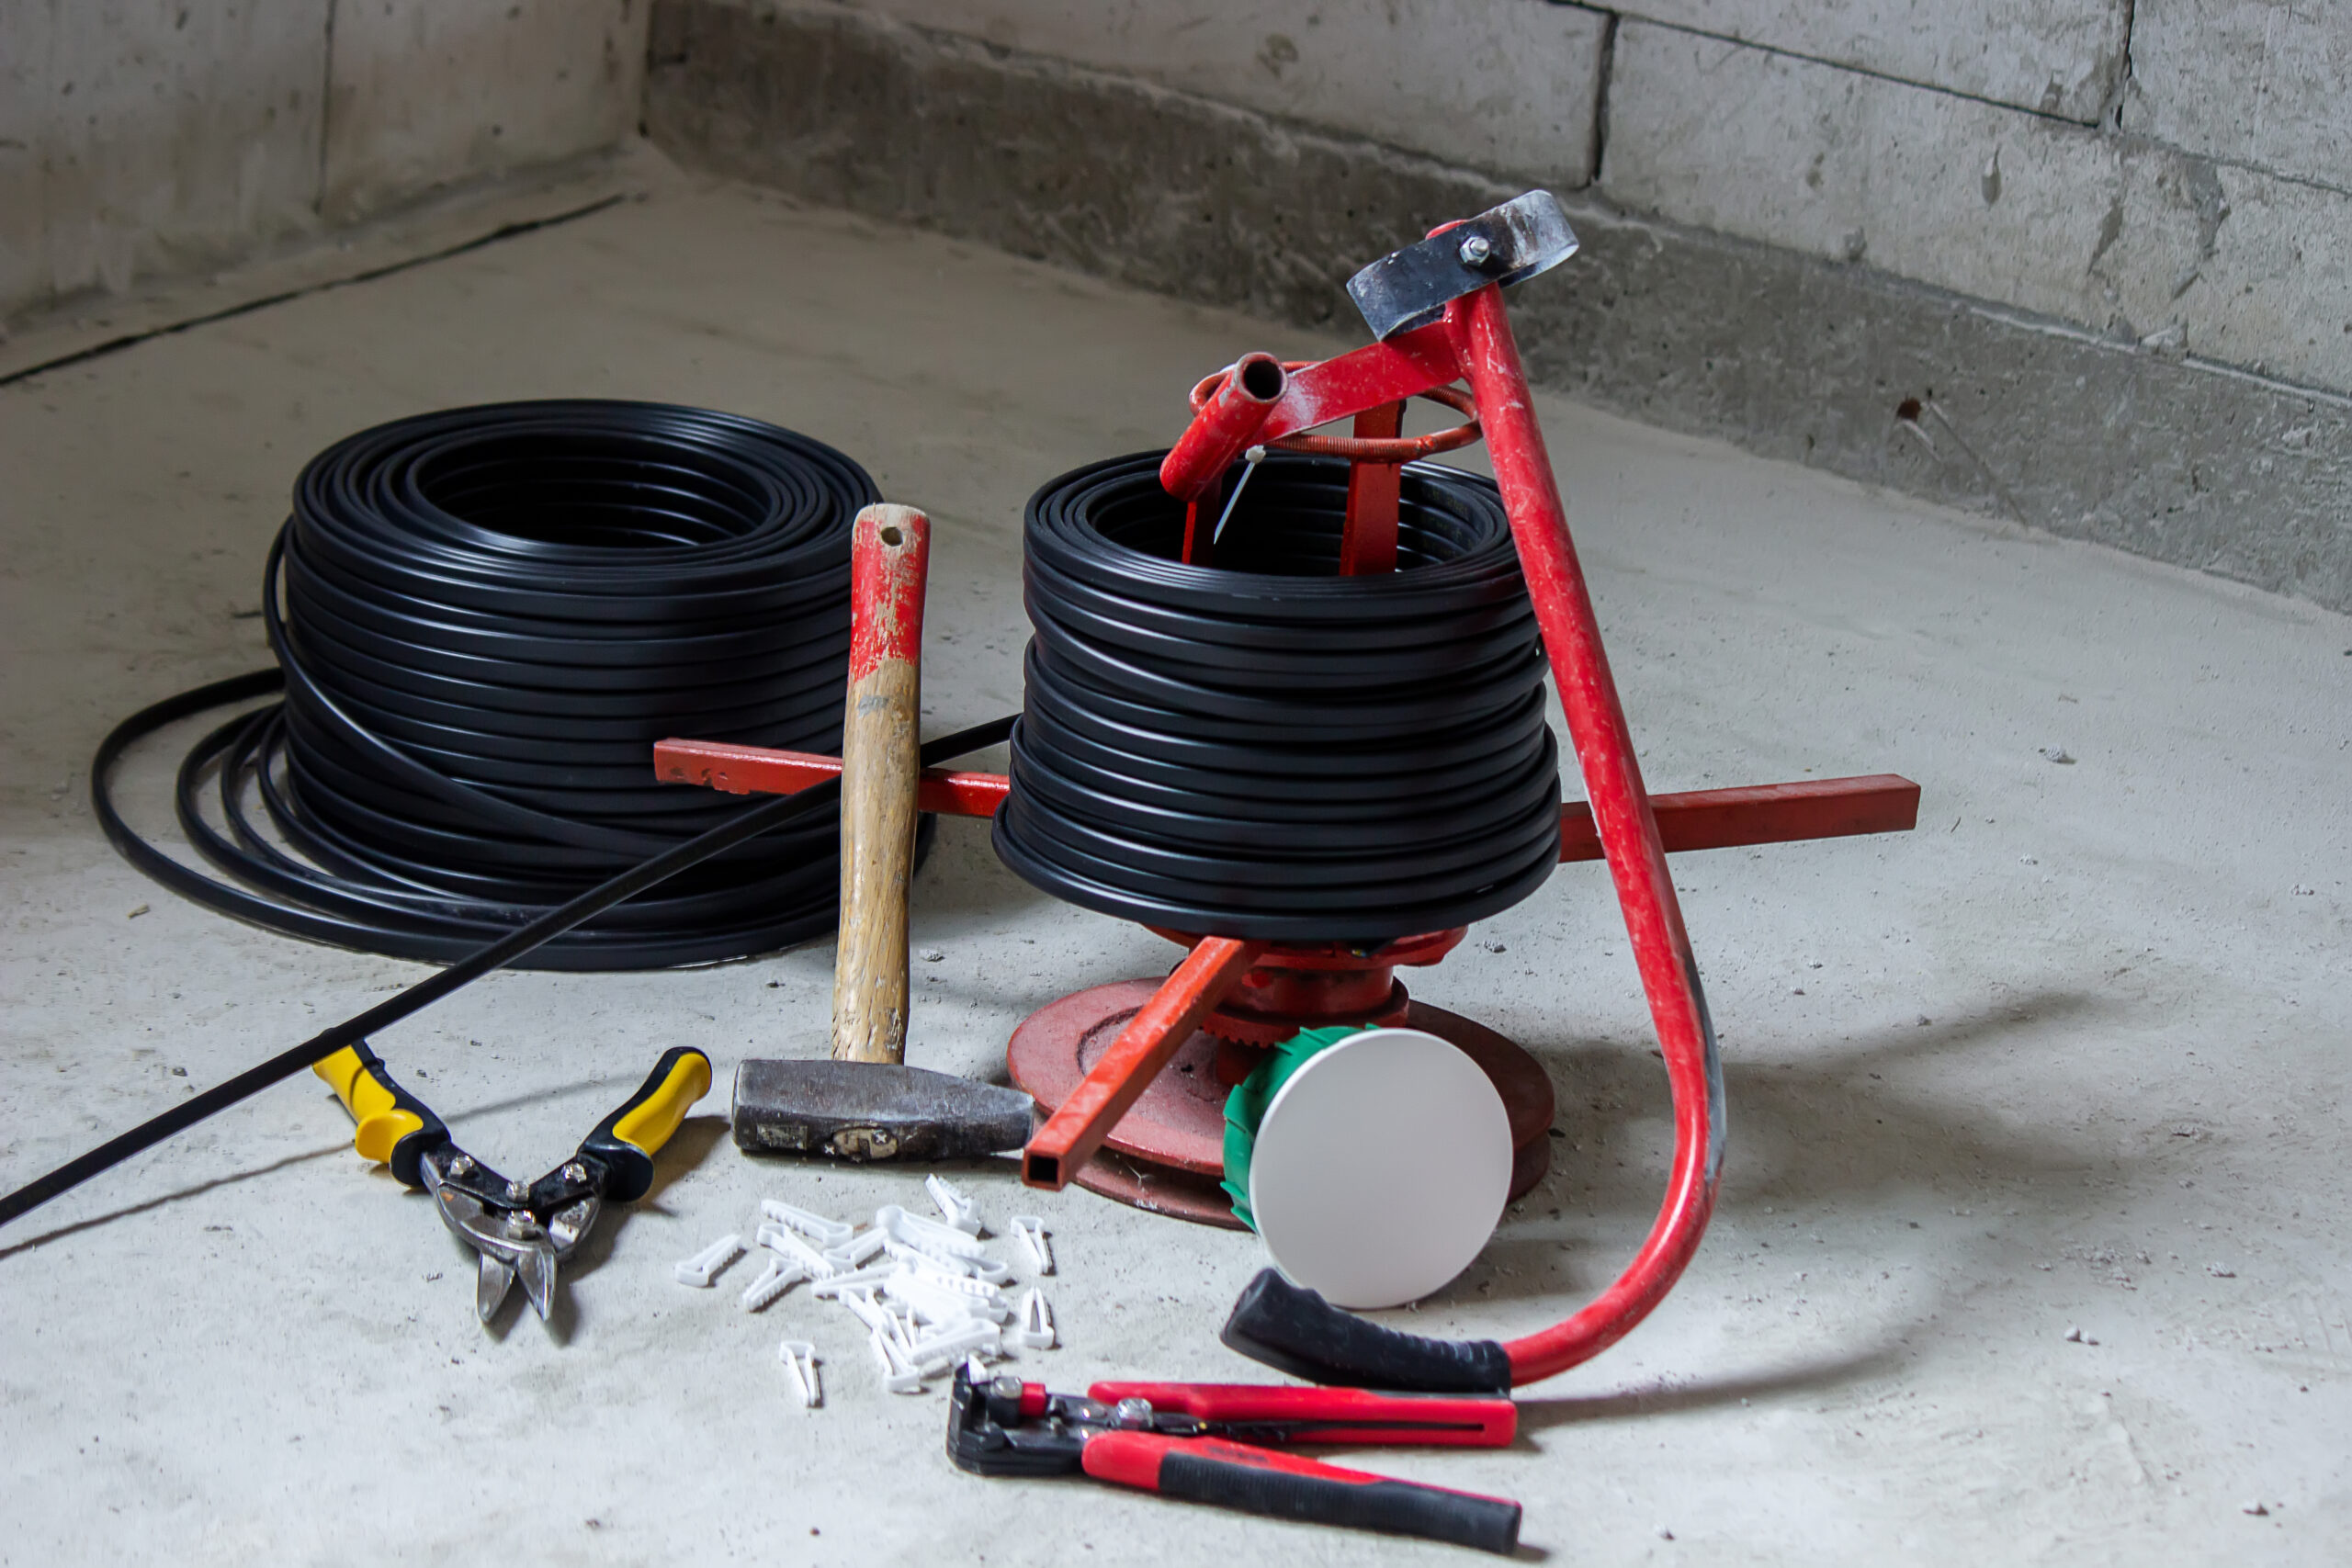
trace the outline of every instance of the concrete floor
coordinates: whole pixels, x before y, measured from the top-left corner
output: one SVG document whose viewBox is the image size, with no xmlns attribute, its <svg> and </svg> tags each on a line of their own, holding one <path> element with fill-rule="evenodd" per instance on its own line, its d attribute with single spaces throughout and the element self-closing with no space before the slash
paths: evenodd
<svg viewBox="0 0 2352 1568">
<path fill-rule="evenodd" d="M 2019 534 L 1544 400 L 1545 418 L 1654 788 L 1900 770 L 1925 786 L 1917 835 L 1681 857 L 1676 868 L 1729 1059 L 1732 1150 L 1716 1227 L 1677 1293 L 1623 1346 L 1522 1398 L 1524 1438 L 1510 1452 L 1380 1454 L 1374 1466 L 1525 1500 L 1527 1555 L 1578 1563 L 2345 1562 L 2352 1547 L 2352 1250 L 2343 1232 L 2352 621 L 2100 549 Z M 1170 439 L 1191 379 L 1250 347 L 1315 356 L 1340 345 L 732 189 L 684 188 L 390 277 L 296 299 L 0 389 L 6 607 L 0 808 L 7 872 L 0 1182 L 14 1183 L 424 973 L 239 928 L 148 886 L 101 842 L 84 802 L 91 748 L 132 707 L 265 660 L 252 607 L 264 549 L 300 461 L 350 429 L 434 405 L 540 395 L 649 396 L 759 414 L 835 441 L 939 521 L 927 697 L 937 731 L 1017 704 L 1019 512 L 1036 482 L 1082 460 Z M 845 1320 L 795 1295 L 760 1318 L 670 1282 L 669 1266 L 776 1195 L 846 1214 L 915 1193 L 912 1178 L 752 1165 L 724 1142 L 717 1096 L 673 1145 L 654 1197 L 607 1222 L 557 1323 L 476 1326 L 464 1258 L 419 1201 L 350 1154 L 345 1116 L 308 1077 L 263 1096 L 0 1233 L 0 1562 L 458 1562 L 1464 1561 L 1452 1550 L 1251 1520 L 1078 1483 L 980 1483 L 940 1456 L 942 1400 L 882 1394 Z M 1554 1175 L 1454 1287 L 1397 1320 L 1426 1331 L 1507 1336 L 1554 1321 L 1609 1280 L 1649 1221 L 1668 1136 L 1664 1091 L 1603 873 L 1572 867 L 1414 987 L 1517 1035 L 1552 1068 L 1563 1105 Z M 690 973 L 494 978 L 378 1041 L 476 1146 L 513 1170 L 548 1165 L 673 1042 L 739 1055 L 820 1049 L 831 956 L 826 946 Z M 1170 951 L 1143 932 L 1047 902 L 999 868 L 976 826 L 949 824 L 918 892 L 916 1062 L 989 1074 L 1015 1021 L 1065 990 L 1164 967 Z M 1032 1359 L 1060 1387 L 1111 1374 L 1251 1378 L 1213 1335 L 1260 1257 L 1253 1239 L 1142 1217 L 1084 1195 L 1018 1197 L 1007 1165 L 968 1176 L 993 1213 L 1034 1203 L 1057 1233 L 1065 1349 Z M 828 1356 L 829 1406 L 805 1415 L 787 1404 L 773 1348 L 789 1326 Z M 125 775 L 140 819 L 162 829 L 171 746 L 154 745 Z"/>
</svg>

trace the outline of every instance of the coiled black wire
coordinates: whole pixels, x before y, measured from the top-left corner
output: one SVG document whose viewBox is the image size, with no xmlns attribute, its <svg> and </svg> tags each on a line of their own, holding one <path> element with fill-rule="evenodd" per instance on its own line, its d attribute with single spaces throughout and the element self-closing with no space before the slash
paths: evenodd
<svg viewBox="0 0 2352 1568">
<path fill-rule="evenodd" d="M 1402 476 L 1397 572 L 1350 578 L 1337 575 L 1349 470 L 1342 458 L 1269 455 L 1224 528 L 1214 570 L 1180 561 L 1184 508 L 1158 485 L 1159 452 L 1097 462 L 1048 483 L 1031 499 L 1025 517 L 1024 597 L 1033 625 L 1023 718 L 1012 741 L 1012 795 L 993 825 L 999 856 L 1032 885 L 1086 908 L 1187 932 L 1293 942 L 1372 941 L 1463 925 L 1507 908 L 1539 887 L 1558 860 L 1557 750 L 1544 716 L 1544 654 L 1499 497 L 1491 482 L 1434 465 L 1408 466 Z"/>
<path fill-rule="evenodd" d="M 742 809 L 730 796 L 654 782 L 650 743 L 675 735 L 838 753 L 849 632 L 848 547 L 853 516 L 879 494 L 861 467 L 822 444 L 753 420 L 666 405 L 576 400 L 453 409 L 384 424 L 338 442 L 307 465 L 265 571 L 264 615 L 285 699 L 219 726 L 191 750 L 177 776 L 177 816 L 194 847 L 241 886 L 208 878 L 140 840 L 116 812 L 107 784 L 114 761 L 132 740 L 177 716 L 267 689 L 270 671 L 161 704 L 119 726 L 94 763 L 93 797 L 109 839 L 141 868 L 206 906 L 288 933 L 408 958 L 450 962 Z M 546 945 L 527 961 L 543 969 L 616 969 L 703 962 L 770 950 L 829 931 L 836 921 L 838 810 L 813 811 Z M 224 828 L 203 815 L 209 782 Z"/>
</svg>

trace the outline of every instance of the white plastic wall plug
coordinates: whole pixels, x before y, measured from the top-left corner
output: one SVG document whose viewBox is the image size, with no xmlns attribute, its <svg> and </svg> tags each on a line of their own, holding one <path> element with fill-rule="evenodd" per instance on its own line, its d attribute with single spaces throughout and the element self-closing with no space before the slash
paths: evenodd
<svg viewBox="0 0 2352 1568">
<path fill-rule="evenodd" d="M 896 1276 L 886 1286 L 894 1297 L 913 1305 L 935 1321 L 956 1316 L 984 1318 L 1000 1324 L 1012 1317 L 1012 1306 L 1000 1298 L 991 1299 L 967 1294 L 946 1288 L 934 1279 L 908 1273 Z"/>
<path fill-rule="evenodd" d="M 903 1393 L 919 1393 L 922 1392 L 922 1374 L 899 1344 L 878 1328 L 869 1332 L 869 1348 L 880 1370 L 883 1384 L 890 1392 Z"/>
<path fill-rule="evenodd" d="M 898 1269 L 895 1262 L 846 1272 L 838 1272 L 811 1285 L 810 1294 L 820 1299 L 833 1298 L 845 1292 L 863 1288 L 869 1292 L 885 1281 Z"/>
<path fill-rule="evenodd" d="M 773 1224 L 761 1226 L 755 1235 L 759 1245 L 797 1262 L 808 1271 L 808 1277 L 814 1280 L 827 1279 L 842 1270 L 808 1242 L 785 1225 Z"/>
<path fill-rule="evenodd" d="M 935 1246 L 934 1238 L 916 1236 L 902 1241 L 894 1236 L 884 1244 L 884 1254 L 904 1266 L 923 1268 L 932 1271 L 979 1279 L 992 1284 L 1001 1283 L 1011 1278 L 1009 1267 L 991 1258 L 961 1256 Z"/>
<path fill-rule="evenodd" d="M 780 1201 L 764 1200 L 760 1206 L 764 1216 L 808 1238 L 821 1247 L 831 1247 L 848 1242 L 856 1232 L 854 1224 L 833 1220 Z"/>
<path fill-rule="evenodd" d="M 933 1375 L 963 1359 L 967 1354 L 985 1354 L 1001 1349 L 1001 1334 L 996 1325 L 976 1319 L 955 1326 L 942 1328 L 912 1344 L 910 1363 L 924 1375 Z"/>
<path fill-rule="evenodd" d="M 958 1258 L 953 1253 L 938 1253 L 922 1246 L 908 1246 L 905 1241 L 888 1241 L 881 1254 L 905 1269 L 915 1269 L 916 1274 L 937 1274 L 944 1279 L 967 1279 L 992 1286 L 1006 1280 L 1012 1271 L 990 1258 Z"/>
<path fill-rule="evenodd" d="M 828 1260 L 843 1269 L 860 1269 L 881 1251 L 890 1238 L 879 1228 L 869 1228 L 839 1244 L 824 1247 L 823 1254 Z"/>
<path fill-rule="evenodd" d="M 1022 1298 L 1018 1325 L 1007 1330 L 1007 1336 L 1024 1348 L 1032 1349 L 1051 1349 L 1057 1347 L 1057 1330 L 1049 1306 L 1039 1289 L 1032 1286 Z"/>
<path fill-rule="evenodd" d="M 875 1220 L 877 1228 L 904 1244 L 922 1246 L 925 1250 L 943 1250 L 961 1258 L 985 1258 L 986 1247 L 973 1237 L 944 1223 L 909 1213 L 899 1205 L 888 1205 L 876 1210 Z"/>
<path fill-rule="evenodd" d="M 910 1314 L 906 1312 L 904 1303 L 895 1306 L 878 1300 L 871 1292 L 853 1292 L 841 1296 L 841 1303 L 873 1332 L 882 1335 L 903 1351 L 909 1350 L 914 1341 L 916 1331 Z"/>
<path fill-rule="evenodd" d="M 934 1173 L 925 1177 L 925 1189 L 948 1225 L 967 1235 L 978 1236 L 983 1227 L 976 1201 L 942 1176 Z"/>
<path fill-rule="evenodd" d="M 1003 1293 L 996 1284 L 957 1272 L 940 1269 L 922 1254 L 915 1254 L 912 1258 L 899 1260 L 888 1282 L 888 1288 L 896 1289 L 902 1277 L 919 1285 L 951 1292 L 962 1297 L 989 1303 L 1001 1302 Z"/>
<path fill-rule="evenodd" d="M 843 1290 L 835 1298 L 840 1305 L 848 1311 L 872 1331 L 889 1333 L 892 1319 L 889 1314 L 877 1300 L 872 1289 Z"/>
<path fill-rule="evenodd" d="M 910 1235 L 906 1240 L 894 1235 L 884 1243 L 883 1253 L 905 1266 L 927 1269 L 931 1271 L 973 1278 L 993 1284 L 1001 1284 L 1011 1279 L 1011 1267 L 989 1257 L 960 1255 L 937 1246 L 935 1237 Z"/>
<path fill-rule="evenodd" d="M 710 1288 L 717 1275 L 745 1251 L 740 1235 L 729 1233 L 690 1258 L 673 1265 L 673 1276 L 679 1283 L 697 1288 Z"/>
<path fill-rule="evenodd" d="M 1007 1223 L 1010 1234 L 1029 1255 L 1035 1273 L 1041 1277 L 1054 1275 L 1055 1268 L 1048 1235 L 1040 1217 L 1019 1215 L 1010 1217 Z"/>
<path fill-rule="evenodd" d="M 817 1359 L 813 1344 L 804 1340 L 786 1339 L 780 1345 L 779 1357 L 801 1405 L 805 1408 L 815 1408 L 822 1404 L 822 1392 L 817 1370 Z"/>
<path fill-rule="evenodd" d="M 791 1285 L 808 1278 L 807 1270 L 795 1261 L 780 1257 L 770 1257 L 765 1270 L 741 1293 L 741 1304 L 747 1311 L 761 1311 L 784 1294 Z"/>
</svg>

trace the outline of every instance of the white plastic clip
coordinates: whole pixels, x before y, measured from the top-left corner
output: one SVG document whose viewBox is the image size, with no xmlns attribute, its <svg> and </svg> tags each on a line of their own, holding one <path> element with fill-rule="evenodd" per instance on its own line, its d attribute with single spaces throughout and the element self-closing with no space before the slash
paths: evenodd
<svg viewBox="0 0 2352 1568">
<path fill-rule="evenodd" d="M 766 1218 L 806 1236 L 821 1247 L 836 1247 L 850 1240 L 857 1228 L 853 1224 L 832 1220 L 779 1201 L 765 1200 L 761 1202 L 762 1213 Z"/>
<path fill-rule="evenodd" d="M 883 1250 L 890 1237 L 879 1228 L 869 1228 L 839 1244 L 826 1247 L 822 1256 L 840 1268 L 853 1269 L 860 1269 Z"/>
<path fill-rule="evenodd" d="M 851 1271 L 838 1273 L 812 1283 L 810 1294 L 820 1299 L 832 1298 L 861 1288 L 870 1293 L 872 1288 L 884 1282 L 897 1270 L 897 1265 L 893 1263 Z"/>
<path fill-rule="evenodd" d="M 982 1281 L 992 1286 L 1003 1283 L 1010 1276 L 1009 1267 L 992 1259 L 964 1258 L 919 1244 L 911 1245 L 893 1239 L 885 1243 L 884 1253 L 900 1266 L 919 1272 Z"/>
<path fill-rule="evenodd" d="M 807 1278 L 807 1271 L 795 1261 L 780 1257 L 771 1257 L 764 1271 L 741 1293 L 741 1303 L 744 1310 L 754 1312 L 762 1310 L 784 1294 L 791 1285 Z"/>
<path fill-rule="evenodd" d="M 895 1298 L 914 1306 L 934 1322 L 957 1317 L 985 1318 L 1001 1324 L 1012 1315 L 1012 1306 L 992 1291 L 988 1297 L 967 1293 L 936 1278 L 903 1271 L 893 1276 L 886 1287 Z"/>
<path fill-rule="evenodd" d="M 1011 1235 L 1029 1255 L 1038 1276 L 1051 1276 L 1056 1272 L 1052 1251 L 1042 1219 L 1036 1216 L 1016 1215 L 1009 1218 L 1007 1224 Z"/>
<path fill-rule="evenodd" d="M 730 1233 L 691 1258 L 673 1266 L 673 1276 L 679 1283 L 697 1288 L 710 1288 L 717 1275 L 745 1251 L 740 1235 Z"/>
<path fill-rule="evenodd" d="M 881 1329 L 877 1327 L 869 1333 L 869 1347 L 880 1369 L 884 1385 L 890 1393 L 919 1393 L 922 1392 L 922 1375 L 899 1343 Z"/>
<path fill-rule="evenodd" d="M 875 1224 L 895 1240 L 930 1251 L 936 1251 L 968 1259 L 986 1259 L 987 1247 L 969 1235 L 941 1222 L 908 1213 L 899 1205 L 887 1205 L 876 1211 Z"/>
<path fill-rule="evenodd" d="M 822 1392 L 817 1370 L 817 1359 L 813 1344 L 804 1340 L 786 1339 L 781 1344 L 779 1356 L 803 1408 L 815 1408 L 822 1404 Z"/>
<path fill-rule="evenodd" d="M 925 1177 L 925 1189 L 948 1225 L 967 1235 L 978 1236 L 984 1228 L 975 1201 L 943 1177 L 934 1173 Z"/>
<path fill-rule="evenodd" d="M 1051 1349 L 1057 1347 L 1057 1331 L 1049 1306 L 1039 1290 L 1033 1286 L 1024 1294 L 1021 1303 L 1019 1325 L 1009 1331 L 1010 1337 L 1023 1348 L 1033 1349 Z"/>
<path fill-rule="evenodd" d="M 905 1313 L 904 1303 L 896 1309 L 877 1300 L 871 1292 L 854 1291 L 842 1293 L 839 1302 L 873 1332 L 883 1337 L 903 1353 L 909 1350 L 916 1337 L 910 1314 Z"/>
<path fill-rule="evenodd" d="M 992 1285 L 1004 1283 L 1011 1277 L 1010 1266 L 990 1258 L 963 1256 L 938 1247 L 931 1237 L 904 1233 L 910 1239 L 901 1240 L 895 1235 L 885 1241 L 883 1252 L 901 1265 L 929 1272 L 976 1279 Z"/>
<path fill-rule="evenodd" d="M 886 1287 L 897 1292 L 904 1283 L 951 1293 L 962 1298 L 990 1303 L 1001 1302 L 1003 1292 L 994 1283 L 940 1268 L 924 1255 L 915 1253 L 910 1259 L 899 1260 Z"/>
<path fill-rule="evenodd" d="M 921 1372 L 931 1376 L 974 1353 L 984 1354 L 1001 1349 L 1001 1335 L 996 1324 L 974 1320 L 949 1327 L 944 1327 L 912 1344 L 910 1362 Z"/>
<path fill-rule="evenodd" d="M 780 1224 L 761 1225 L 755 1235 L 758 1244 L 792 1260 L 805 1269 L 811 1280 L 824 1280 L 841 1271 L 833 1263 L 798 1235 Z"/>
</svg>

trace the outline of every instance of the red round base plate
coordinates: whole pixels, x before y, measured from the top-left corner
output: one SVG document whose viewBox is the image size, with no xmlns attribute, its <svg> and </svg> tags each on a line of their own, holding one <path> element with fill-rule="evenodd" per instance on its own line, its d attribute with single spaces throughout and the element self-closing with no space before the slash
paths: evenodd
<svg viewBox="0 0 2352 1568">
<path fill-rule="evenodd" d="M 1114 1129 L 1102 1149 L 1075 1177 L 1079 1186 L 1144 1210 L 1227 1228 L 1241 1228 L 1221 1187 L 1226 1088 L 1216 1074 L 1216 1037 L 1202 1031 L 1190 1037 Z M 1134 980 L 1093 987 L 1057 1000 L 1028 1018 L 1014 1031 L 1007 1052 L 1011 1077 L 1049 1112 L 1060 1105 L 1159 987 L 1156 981 Z M 1473 1058 L 1495 1084 L 1507 1109 L 1515 1155 L 1510 1196 L 1516 1199 L 1533 1188 L 1549 1168 L 1549 1127 L 1555 1112 L 1552 1086 L 1541 1065 L 1512 1040 L 1471 1020 L 1414 1000 L 1404 1023 L 1446 1039 Z"/>
</svg>

